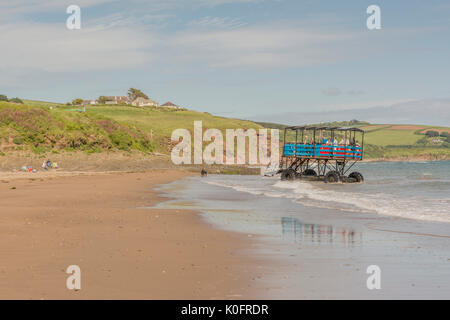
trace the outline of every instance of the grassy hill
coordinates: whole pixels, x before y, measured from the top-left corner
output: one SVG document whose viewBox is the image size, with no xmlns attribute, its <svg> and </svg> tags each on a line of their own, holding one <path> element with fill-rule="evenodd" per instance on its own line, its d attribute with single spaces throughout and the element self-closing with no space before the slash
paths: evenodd
<svg viewBox="0 0 450 320">
<path fill-rule="evenodd" d="M 87 113 L 89 115 L 105 117 L 121 123 L 132 125 L 150 134 L 153 132 L 153 140 L 158 151 L 161 152 L 168 152 L 171 134 L 175 129 L 182 128 L 190 130 L 192 135 L 194 121 L 202 121 L 203 129 L 214 128 L 221 130 L 239 128 L 247 129 L 252 128 L 262 128 L 261 126 L 252 122 L 214 116 L 210 114 L 187 110 L 178 110 L 163 108 L 141 108 L 126 106 L 93 106 L 88 108 Z"/>
<path fill-rule="evenodd" d="M 259 125 L 248 121 L 218 117 L 207 113 L 185 110 L 176 110 L 165 108 L 141 108 L 129 106 L 88 106 L 86 112 L 80 112 L 80 107 L 38 101 L 24 100 L 24 105 L 4 102 L 0 102 L 0 151 L 3 155 L 11 151 L 31 151 L 38 154 L 51 152 L 56 153 L 63 151 L 84 151 L 88 153 L 101 152 L 107 150 L 135 151 L 169 153 L 171 146 L 170 138 L 173 130 L 180 128 L 185 128 L 193 132 L 193 121 L 202 121 L 204 129 L 215 128 L 220 130 L 238 128 L 263 128 Z"/>
<path fill-rule="evenodd" d="M 0 102 L 0 124 L 1 150 L 2 154 L 11 151 L 31 151 L 35 153 L 58 152 L 62 150 L 73 151 L 100 152 L 104 150 L 119 150 L 128 151 L 132 150 L 147 151 L 152 151 L 154 147 L 146 133 L 134 126 L 126 124 L 122 124 L 105 117 L 89 115 L 74 111 L 67 111 L 54 105 L 48 106 L 33 106 Z"/>
</svg>

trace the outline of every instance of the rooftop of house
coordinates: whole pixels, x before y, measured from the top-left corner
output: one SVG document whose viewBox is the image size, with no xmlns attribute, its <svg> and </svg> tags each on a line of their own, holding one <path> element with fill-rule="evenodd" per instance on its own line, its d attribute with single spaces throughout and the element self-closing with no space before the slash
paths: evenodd
<svg viewBox="0 0 450 320">
<path fill-rule="evenodd" d="M 176 105 L 169 101 L 169 102 L 166 103 L 161 106 L 165 107 L 178 107 L 178 105 Z"/>
</svg>

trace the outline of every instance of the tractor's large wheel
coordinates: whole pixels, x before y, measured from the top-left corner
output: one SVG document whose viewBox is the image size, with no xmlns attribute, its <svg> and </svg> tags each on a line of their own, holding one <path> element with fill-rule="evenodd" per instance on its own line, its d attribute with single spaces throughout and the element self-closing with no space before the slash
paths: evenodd
<svg viewBox="0 0 450 320">
<path fill-rule="evenodd" d="M 316 177 L 317 175 L 316 171 L 312 169 L 308 169 L 303 172 L 303 176 Z"/>
<path fill-rule="evenodd" d="M 340 176 L 338 172 L 336 171 L 330 171 L 325 175 L 324 180 L 324 182 L 327 183 L 336 183 L 340 181 Z"/>
<path fill-rule="evenodd" d="M 348 177 L 355 180 L 357 183 L 361 183 L 364 182 L 364 178 L 362 174 L 358 172 L 352 172 Z"/>
<path fill-rule="evenodd" d="M 295 170 L 291 169 L 287 169 L 283 171 L 281 175 L 281 180 L 291 181 L 296 179 L 296 174 Z"/>
</svg>

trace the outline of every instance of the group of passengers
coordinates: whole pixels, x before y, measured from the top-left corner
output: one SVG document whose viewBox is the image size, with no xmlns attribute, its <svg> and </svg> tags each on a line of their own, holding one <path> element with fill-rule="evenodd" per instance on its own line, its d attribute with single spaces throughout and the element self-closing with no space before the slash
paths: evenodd
<svg viewBox="0 0 450 320">
<path fill-rule="evenodd" d="M 319 141 L 321 140 L 323 145 L 344 146 L 361 147 L 360 143 L 354 138 L 351 141 L 345 137 L 344 139 L 343 137 L 339 143 L 336 137 L 334 137 L 334 140 L 324 138 L 320 138 Z M 304 144 L 315 144 L 315 143 L 314 139 L 311 139 L 311 142 L 308 136 L 305 136 L 304 140 Z"/>
</svg>

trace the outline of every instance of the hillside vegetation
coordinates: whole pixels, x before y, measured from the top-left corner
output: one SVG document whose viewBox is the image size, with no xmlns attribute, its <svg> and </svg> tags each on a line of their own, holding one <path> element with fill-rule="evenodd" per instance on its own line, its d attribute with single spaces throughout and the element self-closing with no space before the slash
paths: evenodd
<svg viewBox="0 0 450 320">
<path fill-rule="evenodd" d="M 165 108 L 143 108 L 128 106 L 108 106 L 104 105 L 88 106 L 86 112 L 82 112 L 81 107 L 36 101 L 24 100 L 24 105 L 5 102 L 0 102 L 0 134 L 1 140 L 0 151 L 3 155 L 11 151 L 31 151 L 38 154 L 51 152 L 56 153 L 63 151 L 84 151 L 88 153 L 101 152 L 107 150 L 133 151 L 169 153 L 172 144 L 170 139 L 173 129 L 184 128 L 193 132 L 194 121 L 202 121 L 203 128 L 216 128 L 220 130 L 239 128 L 262 128 L 260 125 L 247 121 L 217 117 L 207 113 L 185 110 L 177 110 Z"/>
<path fill-rule="evenodd" d="M 62 150 L 71 151 L 79 150 L 89 152 L 100 152 L 104 150 L 118 150 L 129 151 L 133 150 L 144 151 L 152 151 L 154 147 L 146 133 L 134 126 L 120 123 L 102 116 L 97 116 L 76 112 L 70 112 L 62 109 L 51 107 L 33 107 L 25 105 L 0 102 L 0 125 L 1 151 L 4 155 L 7 151 L 26 151 L 30 150 L 35 153 L 58 152 Z"/>
</svg>

